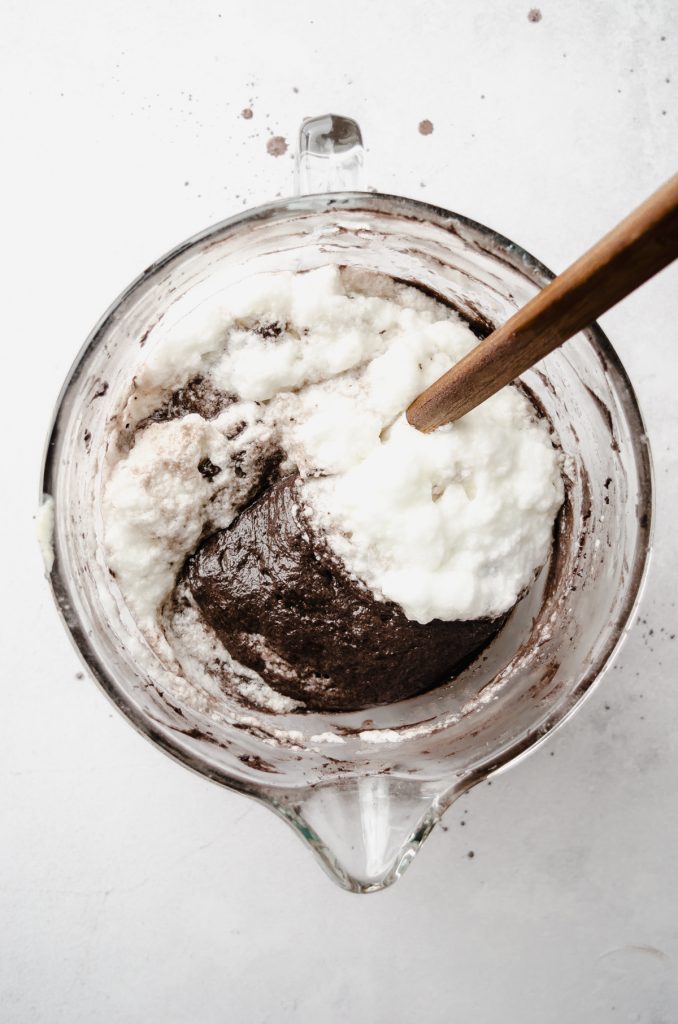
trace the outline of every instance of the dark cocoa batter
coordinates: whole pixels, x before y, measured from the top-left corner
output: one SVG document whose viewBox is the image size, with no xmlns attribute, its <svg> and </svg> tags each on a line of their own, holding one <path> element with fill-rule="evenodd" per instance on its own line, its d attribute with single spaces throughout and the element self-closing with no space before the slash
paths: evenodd
<svg viewBox="0 0 678 1024">
<path fill-rule="evenodd" d="M 395 603 L 378 601 L 366 587 L 352 579 L 321 538 L 315 536 L 303 513 L 296 477 L 290 476 L 273 483 L 227 528 L 208 537 L 186 563 L 180 581 L 189 587 L 202 615 L 237 661 L 257 672 L 275 690 L 319 710 L 353 710 L 401 700 L 434 687 L 464 667 L 499 630 L 507 618 L 444 622 L 437 620 L 424 625 L 409 620 Z"/>
<path fill-rule="evenodd" d="M 138 424 L 137 431 L 154 422 L 163 422 L 183 417 L 190 414 L 197 413 L 205 419 L 213 419 L 220 415 L 233 401 L 233 397 L 214 387 L 208 379 L 198 376 L 193 378 L 182 387 L 173 392 L 168 398 L 165 403 Z"/>
</svg>

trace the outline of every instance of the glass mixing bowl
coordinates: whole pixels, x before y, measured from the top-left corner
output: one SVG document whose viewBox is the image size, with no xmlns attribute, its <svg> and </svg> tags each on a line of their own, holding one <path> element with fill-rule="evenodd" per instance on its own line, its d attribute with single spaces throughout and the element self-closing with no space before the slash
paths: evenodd
<svg viewBox="0 0 678 1024">
<path fill-rule="evenodd" d="M 304 270 L 332 262 L 377 271 L 429 287 L 486 330 L 508 318 L 554 276 L 542 264 L 506 238 L 458 214 L 406 198 L 359 191 L 333 191 L 274 202 L 232 217 L 196 235 L 153 264 L 119 297 L 90 334 L 59 395 L 45 459 L 41 492 L 53 500 L 53 563 L 49 575 L 59 610 L 80 654 L 106 694 L 135 727 L 161 749 L 205 777 L 260 801 L 288 821 L 338 884 L 358 893 L 378 890 L 398 879 L 442 814 L 460 794 L 522 757 L 577 708 L 611 660 L 631 622 L 650 548 L 651 462 L 647 436 L 631 385 L 608 339 L 594 324 L 521 378 L 553 422 L 565 455 L 567 499 L 556 526 L 553 556 L 494 643 L 454 681 L 413 699 L 360 712 L 275 714 L 243 707 L 227 697 L 223 709 L 190 710 L 164 691 L 163 669 L 144 670 L 136 654 L 144 640 L 121 599 L 103 558 L 100 479 L 112 417 L 162 323 L 207 299 L 218 282 L 235 283 L 261 271 Z M 362 153 L 357 126 L 345 119 L 328 117 L 302 125 L 299 177 L 303 189 L 354 183 L 360 173 Z"/>
</svg>

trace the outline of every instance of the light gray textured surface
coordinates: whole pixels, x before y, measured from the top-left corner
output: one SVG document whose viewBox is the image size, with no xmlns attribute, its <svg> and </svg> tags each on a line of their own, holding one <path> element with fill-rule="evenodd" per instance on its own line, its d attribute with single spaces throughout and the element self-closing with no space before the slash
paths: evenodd
<svg viewBox="0 0 678 1024">
<path fill-rule="evenodd" d="M 539 21 L 528 20 L 529 0 L 342 3 L 126 0 L 110 5 L 74 0 L 3 7 L 0 58 L 5 97 L 2 203 L 4 299 L 2 449 L 8 480 L 0 505 L 7 560 L 3 568 L 0 829 L 0 1018 L 13 1024 L 285 1022 L 575 1022 L 673 1024 L 678 1018 L 678 804 L 678 655 L 676 591 L 678 272 L 667 271 L 602 321 L 634 380 L 649 425 L 657 476 L 656 552 L 638 623 L 612 670 L 574 720 L 526 762 L 456 804 L 401 883 L 379 896 L 352 897 L 333 887 L 290 831 L 265 810 L 188 774 L 135 735 L 81 671 L 44 586 L 33 530 L 40 452 L 59 384 L 93 322 L 124 285 L 157 255 L 207 223 L 290 190 L 291 158 L 266 153 L 270 134 L 292 141 L 302 116 L 333 110 L 358 118 L 368 146 L 368 180 L 374 187 L 428 199 L 489 223 L 559 270 L 675 170 L 678 129 L 678 8 L 672 0 L 548 0 Z M 425 117 L 435 126 L 427 137 L 416 129 Z"/>
</svg>

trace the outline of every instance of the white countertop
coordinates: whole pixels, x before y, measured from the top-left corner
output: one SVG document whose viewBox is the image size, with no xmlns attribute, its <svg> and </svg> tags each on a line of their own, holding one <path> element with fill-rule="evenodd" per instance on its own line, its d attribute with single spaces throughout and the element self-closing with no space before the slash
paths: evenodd
<svg viewBox="0 0 678 1024">
<path fill-rule="evenodd" d="M 356 898 L 333 886 L 289 829 L 254 803 L 193 776 L 139 738 L 85 675 L 57 616 L 44 580 L 33 533 L 41 451 L 54 400 L 70 362 L 99 314 L 132 277 L 181 238 L 239 209 L 291 191 L 292 159 L 266 153 L 272 133 L 293 142 L 301 117 L 331 110 L 357 117 L 365 134 L 369 185 L 437 202 L 493 226 L 559 270 L 675 171 L 678 133 L 678 6 L 672 1 L 543 0 L 540 20 L 528 20 L 530 1 L 500 0 L 312 4 L 306 0 L 231 2 L 38 0 L 5 4 L 0 33 L 0 68 L 9 102 L 3 117 L 3 306 L 2 452 L 7 480 L 0 505 L 6 553 L 2 576 L 2 686 L 0 690 L 0 1018 L 9 1024 L 376 1022 L 568 1024 L 572 1022 L 673 1024 L 678 1018 L 678 649 L 676 504 L 678 500 L 678 268 L 665 272 L 602 321 L 636 385 L 653 444 L 657 484 L 656 551 L 638 622 L 610 673 L 576 717 L 527 761 L 456 803 L 403 880 L 382 894 Z M 433 122 L 432 135 L 417 131 L 422 119 Z"/>
</svg>

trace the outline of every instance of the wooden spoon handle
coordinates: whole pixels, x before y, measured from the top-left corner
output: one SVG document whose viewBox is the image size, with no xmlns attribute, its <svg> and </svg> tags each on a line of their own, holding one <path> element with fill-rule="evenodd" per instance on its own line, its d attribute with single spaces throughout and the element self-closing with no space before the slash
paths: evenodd
<svg viewBox="0 0 678 1024">
<path fill-rule="evenodd" d="M 590 323 L 678 257 L 678 178 L 678 173 L 574 263 L 418 397 L 407 410 L 408 422 L 421 431 L 428 432 L 443 424 L 456 420 L 482 402 Z"/>
</svg>

